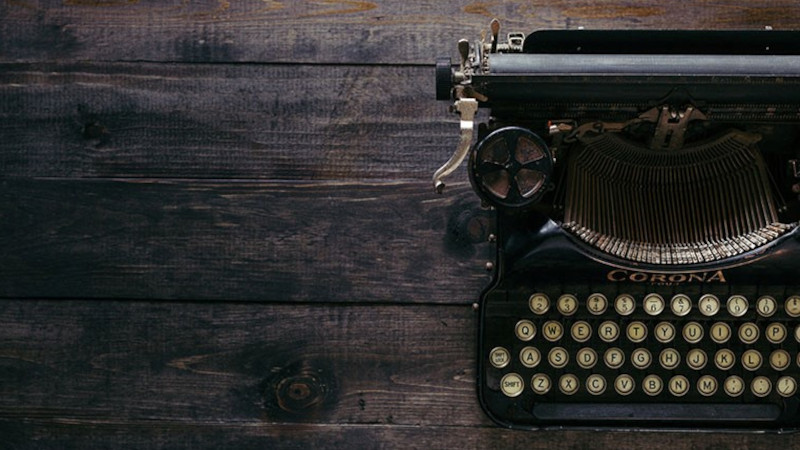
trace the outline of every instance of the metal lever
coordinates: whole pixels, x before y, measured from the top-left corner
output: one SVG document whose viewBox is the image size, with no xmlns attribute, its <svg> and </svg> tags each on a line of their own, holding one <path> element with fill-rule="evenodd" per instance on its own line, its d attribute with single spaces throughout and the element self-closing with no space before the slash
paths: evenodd
<svg viewBox="0 0 800 450">
<path fill-rule="evenodd" d="M 460 113 L 460 142 L 455 152 L 447 162 L 434 173 L 433 180 L 435 191 L 440 195 L 443 191 L 445 185 L 442 179 L 452 173 L 462 162 L 467 155 L 471 146 L 473 135 L 474 118 L 478 108 L 478 101 L 473 98 L 463 98 L 456 101 L 454 105 L 455 110 Z"/>
</svg>

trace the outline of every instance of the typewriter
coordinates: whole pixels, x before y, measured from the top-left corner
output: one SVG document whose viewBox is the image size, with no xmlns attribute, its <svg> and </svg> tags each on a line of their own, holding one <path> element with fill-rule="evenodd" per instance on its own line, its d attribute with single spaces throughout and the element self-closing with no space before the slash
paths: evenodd
<svg viewBox="0 0 800 450">
<path fill-rule="evenodd" d="M 471 185 L 486 207 L 494 210 L 496 257 L 491 285 L 479 297 L 478 390 L 483 410 L 500 425 L 516 428 L 722 429 L 792 431 L 800 427 L 800 200 L 800 33 L 781 31 L 611 31 L 565 30 L 501 34 L 497 20 L 478 41 L 458 41 L 459 63 L 438 59 L 435 74 L 437 99 L 452 102 L 451 110 L 460 117 L 460 141 L 453 156 L 433 176 L 434 189 L 442 194 L 445 179 L 466 159 Z"/>
</svg>

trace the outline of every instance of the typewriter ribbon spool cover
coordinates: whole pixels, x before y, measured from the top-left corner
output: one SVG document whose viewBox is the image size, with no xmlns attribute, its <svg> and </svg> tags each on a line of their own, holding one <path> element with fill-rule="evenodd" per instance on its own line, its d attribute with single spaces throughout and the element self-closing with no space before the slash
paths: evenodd
<svg viewBox="0 0 800 450">
<path fill-rule="evenodd" d="M 502 426 L 531 429 L 548 427 L 757 430 L 796 431 L 800 423 L 800 143 L 800 33 L 785 31 L 546 31 L 502 34 L 495 20 L 488 35 L 476 42 L 458 41 L 459 63 L 441 58 L 436 65 L 436 98 L 449 101 L 460 119 L 461 139 L 452 158 L 434 174 L 434 188 L 446 195 L 444 179 L 466 159 L 471 184 L 485 206 L 495 209 L 497 250 L 493 281 L 480 297 L 478 392 L 484 411 Z"/>
</svg>

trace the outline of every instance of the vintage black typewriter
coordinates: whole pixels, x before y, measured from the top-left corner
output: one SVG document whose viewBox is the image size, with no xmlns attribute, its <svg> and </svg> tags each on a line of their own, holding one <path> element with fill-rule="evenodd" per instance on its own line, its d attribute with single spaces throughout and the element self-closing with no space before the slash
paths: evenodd
<svg viewBox="0 0 800 450">
<path fill-rule="evenodd" d="M 452 67 L 449 59 L 436 62 L 437 99 L 453 101 L 461 120 L 461 141 L 453 157 L 434 176 L 435 190 L 442 192 L 443 180 L 467 157 L 469 179 L 485 205 L 496 210 L 496 258 L 493 281 L 480 298 L 479 397 L 486 412 L 501 425 L 522 428 L 566 427 L 613 428 L 712 428 L 789 431 L 800 427 L 800 200 L 800 33 L 777 31 L 543 31 L 500 38 L 498 22 L 492 21 L 490 32 L 478 42 L 459 41 L 460 64 Z M 478 108 L 488 108 L 487 118 L 475 126 Z"/>
</svg>

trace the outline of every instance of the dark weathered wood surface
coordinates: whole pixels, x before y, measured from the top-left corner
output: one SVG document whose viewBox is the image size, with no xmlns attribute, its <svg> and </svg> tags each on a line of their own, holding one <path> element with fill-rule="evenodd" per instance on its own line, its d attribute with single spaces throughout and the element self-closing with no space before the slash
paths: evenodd
<svg viewBox="0 0 800 450">
<path fill-rule="evenodd" d="M 475 314 L 471 306 L 489 277 L 483 266 L 492 254 L 487 220 L 461 171 L 442 197 L 432 194 L 429 175 L 448 158 L 457 141 L 457 118 L 433 98 L 433 60 L 454 53 L 457 38 L 476 38 L 492 17 L 500 17 L 505 30 L 529 31 L 538 28 L 800 28 L 800 15 L 793 0 L 743 3 L 731 0 L 677 4 L 651 1 L 373 1 L 8 0 L 0 3 L 0 448 L 620 448 L 787 448 L 799 446 L 796 436 L 568 431 L 518 432 L 497 428 L 480 411 L 475 392 Z"/>
</svg>

